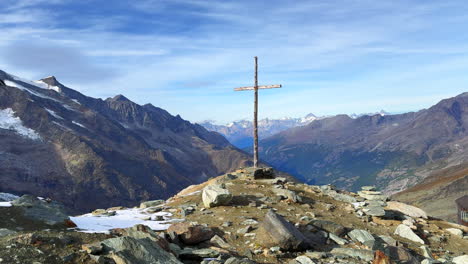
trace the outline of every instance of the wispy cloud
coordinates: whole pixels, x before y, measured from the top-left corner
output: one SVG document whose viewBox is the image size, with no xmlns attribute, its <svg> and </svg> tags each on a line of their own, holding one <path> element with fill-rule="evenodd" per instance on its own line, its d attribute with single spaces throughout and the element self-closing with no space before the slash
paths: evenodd
<svg viewBox="0 0 468 264">
<path fill-rule="evenodd" d="M 440 2 L 436 1 L 372 1 L 368 0 L 324 1 L 297 1 L 293 3 L 275 0 L 269 1 L 216 1 L 170 0 L 114 1 L 111 6 L 105 1 L 37 0 L 7 0 L 0 10 L 0 28 L 2 35 L 0 65 L 10 71 L 36 78 L 51 74 L 59 75 L 63 82 L 93 96 L 109 96 L 120 92 L 141 103 L 150 102 L 195 121 L 205 119 L 230 120 L 250 115 L 249 95 L 232 93 L 232 87 L 252 84 L 252 56 L 260 56 L 260 83 L 280 82 L 285 86 L 285 90 L 262 94 L 263 111 L 272 115 L 303 115 L 308 112 L 371 112 L 373 107 L 409 110 L 410 104 L 394 104 L 395 100 L 422 94 L 421 98 L 431 98 L 463 91 L 466 78 L 459 70 L 468 55 L 467 36 L 461 33 L 468 22 L 467 7 L 463 1 Z M 373 104 L 353 103 L 346 101 L 361 102 L 363 98 Z M 442 79 L 451 84 L 449 89 L 442 84 Z M 425 106 L 419 102 L 412 109 Z M 383 100 L 390 95 L 393 101 Z M 448 92 L 437 92 L 442 88 Z"/>
</svg>

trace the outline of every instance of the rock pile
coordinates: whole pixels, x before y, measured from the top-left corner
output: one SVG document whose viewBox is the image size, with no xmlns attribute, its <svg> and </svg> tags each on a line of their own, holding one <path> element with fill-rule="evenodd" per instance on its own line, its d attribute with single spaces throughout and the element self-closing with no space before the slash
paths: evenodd
<svg viewBox="0 0 468 264">
<path fill-rule="evenodd" d="M 170 213 L 181 222 L 174 222 L 165 230 L 153 230 L 144 224 L 126 228 L 113 229 L 107 234 L 92 234 L 66 230 L 60 232 L 32 233 L 0 229 L 0 258 L 5 263 L 29 263 L 32 258 L 39 263 L 116 263 L 120 264 L 167 263 L 238 264 L 269 263 L 307 264 L 334 263 L 372 263 L 377 264 L 396 263 L 464 263 L 468 257 L 464 249 L 468 248 L 468 240 L 464 238 L 465 228 L 429 217 L 419 208 L 389 200 L 372 186 L 366 186 L 357 194 L 336 189 L 332 185 L 318 186 L 295 183 L 285 178 L 272 178 L 270 171 L 267 177 L 256 177 L 253 169 L 247 168 L 221 176 L 201 185 L 191 187 L 167 201 L 151 201 L 142 203 L 136 210 L 142 209 L 146 212 Z M 119 215 L 123 209 L 117 207 L 104 210 L 95 210 L 96 217 L 100 219 L 112 218 L 110 211 Z"/>
</svg>

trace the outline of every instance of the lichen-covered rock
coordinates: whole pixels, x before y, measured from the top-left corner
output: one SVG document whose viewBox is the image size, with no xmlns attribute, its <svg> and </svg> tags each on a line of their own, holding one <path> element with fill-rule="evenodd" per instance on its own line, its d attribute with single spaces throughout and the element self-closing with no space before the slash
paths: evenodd
<svg viewBox="0 0 468 264">
<path fill-rule="evenodd" d="M 63 206 L 59 203 L 55 201 L 49 201 L 41 200 L 34 196 L 30 195 L 23 195 L 23 196 L 11 202 L 13 206 L 21 208 L 23 210 L 24 216 L 34 221 L 38 221 L 43 222 L 48 225 L 54 225 L 67 226 L 67 222 L 71 221 Z"/>
<path fill-rule="evenodd" d="M 222 186 L 216 185 L 209 185 L 203 189 L 202 196 L 203 203 L 205 207 L 209 208 L 222 205 L 227 205 L 232 199 L 232 194 L 226 189 L 220 187 Z"/>
<path fill-rule="evenodd" d="M 256 241 L 258 244 L 267 247 L 279 246 L 281 249 L 288 250 L 300 250 L 308 248 L 310 246 L 305 236 L 292 224 L 287 221 L 281 216 L 270 210 L 266 215 L 264 220 L 261 223 L 257 232 Z"/>
<path fill-rule="evenodd" d="M 171 254 L 167 252 L 151 240 L 149 238 L 139 239 L 131 237 L 125 236 L 123 237 L 112 238 L 102 241 L 101 243 L 104 247 L 110 258 L 114 260 L 118 264 L 144 264 L 148 263 L 157 264 L 183 264 Z"/>
<path fill-rule="evenodd" d="M 214 236 L 214 232 L 210 228 L 200 225 L 193 225 L 186 222 L 178 223 L 170 225 L 167 231 L 168 233 L 173 232 L 178 235 L 184 244 L 191 245 L 197 244 L 204 241 L 209 240 Z"/>
</svg>

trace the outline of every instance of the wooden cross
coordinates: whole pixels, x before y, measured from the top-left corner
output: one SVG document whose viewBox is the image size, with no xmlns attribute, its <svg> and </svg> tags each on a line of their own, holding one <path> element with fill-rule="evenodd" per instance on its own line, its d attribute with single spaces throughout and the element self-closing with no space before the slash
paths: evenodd
<svg viewBox="0 0 468 264">
<path fill-rule="evenodd" d="M 253 124 L 254 132 L 253 130 L 254 138 L 254 168 L 257 168 L 258 164 L 258 90 L 261 89 L 281 88 L 283 86 L 281 85 L 265 85 L 259 86 L 258 83 L 258 59 L 255 55 L 254 59 L 255 63 L 254 86 L 243 87 L 235 88 L 234 91 L 245 91 L 254 90 L 254 115 Z"/>
</svg>

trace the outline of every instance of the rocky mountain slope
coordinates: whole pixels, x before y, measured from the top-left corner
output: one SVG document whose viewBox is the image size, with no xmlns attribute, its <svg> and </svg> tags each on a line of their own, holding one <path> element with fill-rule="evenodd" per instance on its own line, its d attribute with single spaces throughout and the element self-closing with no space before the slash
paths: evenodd
<svg viewBox="0 0 468 264">
<path fill-rule="evenodd" d="M 422 208 L 433 216 L 451 221 L 456 222 L 457 218 L 457 209 L 455 205 L 455 200 L 465 195 L 468 195 L 468 163 L 464 163 L 440 170 L 434 172 L 420 183 L 402 192 L 395 194 L 395 198 Z"/>
<path fill-rule="evenodd" d="M 375 184 L 387 193 L 396 193 L 421 182 L 435 170 L 451 167 L 468 161 L 468 92 L 458 96 L 444 100 L 429 108 L 417 112 L 395 115 L 385 115 L 363 116 L 353 119 L 345 115 L 340 115 L 315 121 L 308 125 L 287 130 L 260 142 L 262 158 L 277 168 L 290 173 L 306 182 L 320 184 L 331 183 L 350 190 L 357 190 L 364 185 Z"/>
<path fill-rule="evenodd" d="M 202 182 L 209 178 L 237 167 L 248 165 L 248 155 L 234 147 L 223 137 L 217 133 L 207 131 L 202 126 L 193 124 L 150 104 L 139 105 L 120 95 L 104 100 L 88 97 L 59 83 L 53 76 L 34 82 L 28 81 L 0 71 L 0 191 L 21 194 L 29 193 L 37 196 L 50 197 L 61 202 L 76 211 L 87 211 L 95 208 L 116 205 L 128 206 L 143 200 L 169 197 L 185 186 Z"/>
<path fill-rule="evenodd" d="M 209 121 L 199 123 L 208 130 L 217 132 L 223 135 L 234 145 L 242 149 L 247 147 L 251 147 L 253 140 L 253 128 L 252 121 L 246 120 L 242 120 L 238 121 L 235 121 L 226 125 L 217 125 Z M 306 125 L 320 118 L 312 114 L 309 114 L 302 118 L 263 119 L 258 121 L 259 131 L 259 138 L 263 139 L 290 128 Z"/>
<path fill-rule="evenodd" d="M 403 263 L 412 264 L 447 263 L 464 264 L 468 259 L 466 252 L 468 245 L 468 228 L 433 218 L 419 208 L 395 201 L 390 201 L 372 186 L 365 186 L 358 194 L 337 189 L 329 185 L 318 186 L 290 182 L 284 177 L 274 177 L 276 172 L 269 169 L 256 170 L 245 168 L 218 177 L 198 185 L 191 186 L 166 201 L 146 201 L 137 208 L 116 207 L 96 210 L 89 214 L 70 218 L 64 217 L 61 207 L 52 201 L 40 200 L 30 196 L 18 198 L 3 195 L 9 200 L 0 204 L 0 214 L 10 216 L 0 218 L 0 261 L 7 263 L 109 263 L 128 264 L 161 263 L 243 264 L 266 263 L 310 264 L 331 263 L 367 263 L 380 264 Z M 92 223 L 104 229 L 92 230 Z M 78 226 L 73 228 L 73 220 Z M 131 219 L 140 219 L 136 223 Z"/>
</svg>

